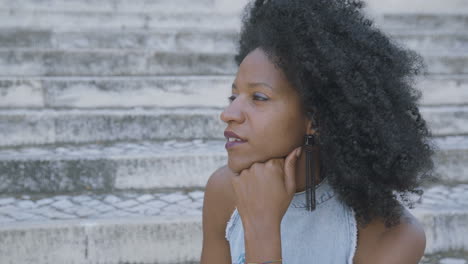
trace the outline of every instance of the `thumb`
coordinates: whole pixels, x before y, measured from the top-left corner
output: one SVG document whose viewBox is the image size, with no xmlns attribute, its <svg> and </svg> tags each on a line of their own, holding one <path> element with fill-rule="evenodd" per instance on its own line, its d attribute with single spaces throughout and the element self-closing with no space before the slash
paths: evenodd
<svg viewBox="0 0 468 264">
<path fill-rule="evenodd" d="M 297 162 L 302 150 L 302 147 L 298 147 L 300 148 L 297 148 L 288 155 L 286 159 L 284 164 L 285 178 L 285 183 L 286 191 L 291 195 L 295 193 L 296 186 L 295 179 L 295 170 Z"/>
</svg>

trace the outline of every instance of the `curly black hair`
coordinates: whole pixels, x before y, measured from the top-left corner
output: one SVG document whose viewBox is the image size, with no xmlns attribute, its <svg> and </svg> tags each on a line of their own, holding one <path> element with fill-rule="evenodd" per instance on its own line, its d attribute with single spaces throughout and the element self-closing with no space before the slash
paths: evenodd
<svg viewBox="0 0 468 264">
<path fill-rule="evenodd" d="M 413 87 L 416 76 L 423 73 L 425 68 L 423 60 L 418 54 L 399 45 L 373 25 L 373 21 L 363 15 L 364 2 L 344 0 L 258 0 L 248 4 L 244 10 L 238 50 L 235 60 L 238 65 L 254 49 L 259 48 L 266 53 L 272 62 L 282 70 L 301 96 L 304 108 L 314 123 L 313 127 L 318 130 L 322 177 L 328 177 L 329 182 L 341 200 L 354 209 L 357 222 L 364 226 L 376 217 L 383 217 L 387 228 L 398 224 L 402 213 L 401 201 L 411 208 L 415 207 L 410 193 L 421 197 L 423 193 L 421 186 L 426 180 L 435 181 L 432 156 L 437 146 L 431 141 L 432 135 L 418 109 L 421 92 Z"/>
</svg>

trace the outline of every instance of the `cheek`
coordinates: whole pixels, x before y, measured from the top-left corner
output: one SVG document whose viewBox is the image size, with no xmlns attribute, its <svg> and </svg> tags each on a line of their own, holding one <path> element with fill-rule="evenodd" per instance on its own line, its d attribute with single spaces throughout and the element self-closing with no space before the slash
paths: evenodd
<svg viewBox="0 0 468 264">
<path fill-rule="evenodd" d="M 305 129 L 303 123 L 297 118 L 290 114 L 278 115 L 271 119 L 261 125 L 258 130 L 260 131 L 257 135 L 258 143 L 262 146 L 258 146 L 258 148 L 265 157 L 279 157 L 288 155 L 293 149 L 302 144 L 305 133 Z"/>
</svg>

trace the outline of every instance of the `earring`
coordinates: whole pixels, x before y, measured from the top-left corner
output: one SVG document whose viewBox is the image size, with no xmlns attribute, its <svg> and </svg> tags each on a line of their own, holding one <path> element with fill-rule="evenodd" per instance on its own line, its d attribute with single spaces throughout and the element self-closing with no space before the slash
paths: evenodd
<svg viewBox="0 0 468 264">
<path fill-rule="evenodd" d="M 314 134 L 306 134 L 305 137 L 305 142 L 304 149 L 306 157 L 306 198 L 307 210 L 311 211 L 315 210 L 316 206 L 315 191 L 315 187 L 316 171 L 318 167 L 318 159 L 313 158 L 318 157 L 319 153 L 318 148 L 318 135 Z"/>
</svg>

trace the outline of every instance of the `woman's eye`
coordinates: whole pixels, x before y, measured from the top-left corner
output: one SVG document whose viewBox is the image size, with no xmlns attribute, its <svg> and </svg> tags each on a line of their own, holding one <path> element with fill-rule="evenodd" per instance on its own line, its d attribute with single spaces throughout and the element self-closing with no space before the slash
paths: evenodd
<svg viewBox="0 0 468 264">
<path fill-rule="evenodd" d="M 256 95 L 253 96 L 254 100 L 262 101 L 266 101 L 269 99 L 267 98 L 262 96 Z M 233 96 L 228 97 L 228 100 L 230 103 L 236 99 L 236 96 L 232 95 Z"/>
<path fill-rule="evenodd" d="M 269 99 L 267 98 L 262 96 L 254 95 L 254 97 L 253 95 L 254 99 L 259 99 L 261 101 L 265 101 Z"/>
</svg>

